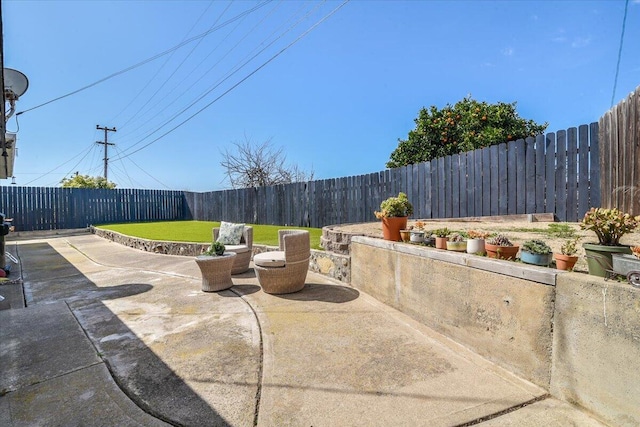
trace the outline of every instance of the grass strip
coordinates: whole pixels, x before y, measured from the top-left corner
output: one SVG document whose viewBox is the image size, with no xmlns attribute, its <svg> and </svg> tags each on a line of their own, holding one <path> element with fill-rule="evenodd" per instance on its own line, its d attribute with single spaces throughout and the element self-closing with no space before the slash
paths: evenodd
<svg viewBox="0 0 640 427">
<path fill-rule="evenodd" d="M 220 226 L 220 222 L 208 221 L 164 221 L 158 222 L 109 224 L 97 226 L 99 228 L 116 232 L 129 236 L 142 238 L 151 240 L 185 242 L 207 243 L 212 241 L 212 228 Z M 278 246 L 278 229 L 295 229 L 308 230 L 310 235 L 311 248 L 322 250 L 320 246 L 321 228 L 292 227 L 273 225 L 259 225 L 247 224 L 253 226 L 254 244 L 273 246 Z"/>
</svg>

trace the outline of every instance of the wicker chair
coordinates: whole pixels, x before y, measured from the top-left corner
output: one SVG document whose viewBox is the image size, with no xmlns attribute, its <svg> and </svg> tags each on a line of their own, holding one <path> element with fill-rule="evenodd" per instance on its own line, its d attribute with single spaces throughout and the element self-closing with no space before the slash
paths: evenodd
<svg viewBox="0 0 640 427">
<path fill-rule="evenodd" d="M 279 230 L 279 251 L 266 252 L 254 255 L 254 269 L 259 282 L 264 292 L 271 294 L 281 294 L 297 292 L 304 287 L 310 260 L 310 241 L 309 232 L 304 230 Z"/>
<path fill-rule="evenodd" d="M 225 245 L 225 251 L 237 253 L 236 255 L 231 273 L 233 275 L 243 273 L 248 270 L 252 255 L 253 235 L 253 228 L 250 226 L 244 226 L 243 234 L 239 245 Z M 213 241 L 217 241 L 219 234 L 219 228 L 215 227 L 212 231 L 213 237 Z"/>
</svg>

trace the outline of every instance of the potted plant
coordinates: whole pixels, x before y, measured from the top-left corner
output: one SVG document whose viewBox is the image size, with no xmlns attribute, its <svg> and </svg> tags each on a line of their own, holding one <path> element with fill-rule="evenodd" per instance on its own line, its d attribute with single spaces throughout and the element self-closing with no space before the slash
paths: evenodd
<svg viewBox="0 0 640 427">
<path fill-rule="evenodd" d="M 195 260 L 202 274 L 202 290 L 206 292 L 216 292 L 222 290 L 227 289 L 233 285 L 231 274 L 235 258 L 238 255 L 234 252 L 229 252 L 225 253 L 225 245 L 220 242 L 214 241 L 202 254 L 196 257 Z"/>
<path fill-rule="evenodd" d="M 461 233 L 453 233 L 449 235 L 449 239 L 446 242 L 446 246 L 447 250 L 462 252 L 466 251 L 467 243 L 464 237 Z"/>
<path fill-rule="evenodd" d="M 203 251 L 201 255 L 210 256 L 220 256 L 224 255 L 225 249 L 226 249 L 224 244 L 220 242 L 216 241 L 214 241 L 207 250 Z"/>
<path fill-rule="evenodd" d="M 406 229 L 408 216 L 413 215 L 413 207 L 405 193 L 401 192 L 395 197 L 390 197 L 382 202 L 380 206 L 380 211 L 373 212 L 377 218 L 382 220 L 383 236 L 384 240 L 401 241 L 400 229 Z"/>
<path fill-rule="evenodd" d="M 532 239 L 524 242 L 521 248 L 520 258 L 524 263 L 542 266 L 547 266 L 550 264 L 552 255 L 552 248 L 545 242 L 538 239 Z"/>
<path fill-rule="evenodd" d="M 447 247 L 446 243 L 448 239 L 448 235 L 452 232 L 447 228 L 440 228 L 433 231 L 433 235 L 435 236 L 435 247 L 438 249 L 446 249 Z"/>
<path fill-rule="evenodd" d="M 406 243 L 410 241 L 412 228 L 411 230 L 411 226 L 409 229 L 402 229 L 399 231 L 401 238 L 402 241 Z"/>
<path fill-rule="evenodd" d="M 467 247 L 466 249 L 467 253 L 474 254 L 483 255 L 486 253 L 485 246 L 485 241 L 489 234 L 489 233 L 473 230 L 469 230 L 467 233 Z"/>
<path fill-rule="evenodd" d="M 556 263 L 556 268 L 561 270 L 565 270 L 569 271 L 573 269 L 578 259 L 577 253 L 577 249 L 576 245 L 579 238 L 566 240 L 561 247 L 560 253 L 555 253 L 554 256 Z"/>
<path fill-rule="evenodd" d="M 514 260 L 519 250 L 519 246 L 514 245 L 508 238 L 508 237 L 502 234 L 499 234 L 486 240 L 485 247 L 488 257 L 493 258 L 503 259 L 510 260 Z"/>
<path fill-rule="evenodd" d="M 424 242 L 425 233 L 424 230 L 424 222 L 420 221 L 416 221 L 415 225 L 410 231 L 410 241 L 416 243 L 420 243 Z"/>
<path fill-rule="evenodd" d="M 606 270 L 613 268 L 612 253 L 632 254 L 629 246 L 620 244 L 620 238 L 625 234 L 634 230 L 640 222 L 640 216 L 634 217 L 627 213 L 622 212 L 616 208 L 591 208 L 585 215 L 580 225 L 581 229 L 594 231 L 598 239 L 598 243 L 583 243 L 586 255 L 589 274 L 605 278 Z"/>
</svg>

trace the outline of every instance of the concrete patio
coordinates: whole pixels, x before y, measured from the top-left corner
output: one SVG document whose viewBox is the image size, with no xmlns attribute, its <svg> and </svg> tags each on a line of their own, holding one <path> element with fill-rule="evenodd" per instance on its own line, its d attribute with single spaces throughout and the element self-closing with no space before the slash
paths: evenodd
<svg viewBox="0 0 640 427">
<path fill-rule="evenodd" d="M 86 233 L 74 235 L 29 239 L 7 243 L 7 249 L 21 260 L 21 270 L 15 265 L 10 279 L 23 277 L 25 308 L 16 307 L 21 298 L 11 298 L 12 308 L 0 312 L 0 426 L 51 425 L 328 426 L 455 426 L 480 424 L 490 426 L 597 426 L 604 425 L 568 404 L 550 397 L 546 390 L 520 378 L 358 290 L 309 272 L 305 288 L 299 293 L 277 296 L 262 293 L 252 270 L 234 277 L 235 287 L 218 293 L 201 292 L 199 271 L 192 257 L 152 254 L 125 247 Z M 19 292 L 20 283 L 0 285 L 0 294 Z"/>
</svg>

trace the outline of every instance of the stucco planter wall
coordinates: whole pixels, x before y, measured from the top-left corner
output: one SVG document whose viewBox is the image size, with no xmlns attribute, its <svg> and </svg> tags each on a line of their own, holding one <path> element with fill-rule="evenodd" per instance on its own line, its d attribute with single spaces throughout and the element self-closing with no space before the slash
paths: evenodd
<svg viewBox="0 0 640 427">
<path fill-rule="evenodd" d="M 550 382 L 555 285 L 557 270 L 459 253 L 455 253 L 362 237 L 354 237 L 351 243 L 352 265 L 352 286 L 407 314 L 437 331 L 470 348 L 479 354 L 522 377 L 548 389 Z"/>
<path fill-rule="evenodd" d="M 554 396 L 587 408 L 613 426 L 640 426 L 640 370 L 638 366 L 640 359 L 640 290 L 625 282 L 607 281 L 595 276 L 575 273 L 568 273 L 558 277 L 554 328 L 553 363 L 551 391 Z"/>
</svg>

